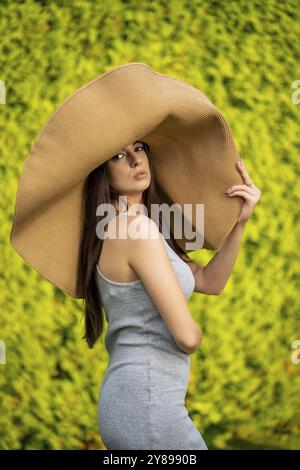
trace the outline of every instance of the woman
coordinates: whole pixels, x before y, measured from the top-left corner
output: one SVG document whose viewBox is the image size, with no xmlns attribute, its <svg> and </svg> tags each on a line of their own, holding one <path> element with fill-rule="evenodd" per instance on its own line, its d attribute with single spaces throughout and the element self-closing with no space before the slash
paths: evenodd
<svg viewBox="0 0 300 470">
<path fill-rule="evenodd" d="M 204 267 L 190 260 L 171 235 L 170 243 L 161 234 L 162 222 L 160 218 L 158 228 L 151 218 L 151 205 L 159 203 L 159 189 L 152 166 L 149 145 L 137 140 L 95 169 L 87 179 L 85 223 L 81 246 L 79 273 L 79 283 L 84 292 L 85 304 L 85 338 L 91 348 L 102 332 L 103 322 L 102 306 L 105 312 L 108 323 L 105 345 L 110 357 L 99 395 L 99 431 L 106 448 L 110 450 L 122 449 L 207 450 L 207 445 L 189 416 L 184 401 L 189 379 L 190 365 L 190 354 L 199 347 L 201 340 L 201 329 L 194 321 L 188 309 L 187 302 L 193 291 L 209 295 L 221 293 L 228 279 L 237 255 L 242 234 L 246 223 L 259 199 L 260 193 L 251 180 L 242 162 L 238 167 L 246 184 L 228 188 L 228 198 L 239 194 L 246 200 L 236 225 L 211 261 Z M 94 215 L 100 203 L 112 203 L 118 214 L 106 224 L 106 237 L 98 237 L 95 231 Z M 137 223 L 142 231 L 156 236 L 135 238 L 130 236 L 130 226 Z M 127 198 L 127 206 L 121 207 L 118 195 Z M 137 208 L 146 207 L 149 215 L 138 213 Z M 126 236 L 122 238 L 114 235 L 123 232 Z M 137 175 L 141 170 L 145 171 L 144 175 Z"/>
</svg>

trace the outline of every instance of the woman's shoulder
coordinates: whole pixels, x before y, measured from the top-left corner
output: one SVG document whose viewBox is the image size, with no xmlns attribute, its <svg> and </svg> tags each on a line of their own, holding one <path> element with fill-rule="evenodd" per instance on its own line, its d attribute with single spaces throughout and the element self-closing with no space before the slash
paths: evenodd
<svg viewBox="0 0 300 470">
<path fill-rule="evenodd" d="M 121 214 L 119 213 L 111 219 L 110 219 L 107 225 L 106 235 L 105 238 L 114 239 L 118 240 L 131 239 L 135 240 L 139 238 L 145 239 L 155 237 L 153 238 L 158 238 L 160 233 L 157 225 L 151 218 L 144 214 Z"/>
</svg>

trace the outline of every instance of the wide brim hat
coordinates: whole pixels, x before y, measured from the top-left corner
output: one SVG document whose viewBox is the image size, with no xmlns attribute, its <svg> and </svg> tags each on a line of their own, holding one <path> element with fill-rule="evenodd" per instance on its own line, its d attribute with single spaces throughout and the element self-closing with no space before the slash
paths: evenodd
<svg viewBox="0 0 300 470">
<path fill-rule="evenodd" d="M 64 101 L 48 121 L 36 139 L 26 160 L 19 180 L 14 217 L 10 240 L 19 255 L 44 277 L 66 293 L 76 298 L 82 298 L 81 293 L 77 291 L 77 269 L 81 236 L 84 217 L 84 191 L 86 178 L 90 172 L 117 152 L 138 139 L 146 142 L 150 147 L 154 169 L 161 191 L 161 200 L 169 205 L 204 204 L 204 248 L 212 250 L 218 249 L 236 222 L 242 206 L 242 198 L 228 198 L 224 193 L 227 188 L 243 182 L 234 164 L 239 158 L 229 126 L 223 116 L 201 91 L 181 80 L 158 72 L 145 63 L 133 62 L 112 68 L 80 88 Z M 197 231 L 196 216 L 194 210 L 190 221 Z M 183 249 L 187 241 L 184 236 L 178 242 Z"/>
</svg>

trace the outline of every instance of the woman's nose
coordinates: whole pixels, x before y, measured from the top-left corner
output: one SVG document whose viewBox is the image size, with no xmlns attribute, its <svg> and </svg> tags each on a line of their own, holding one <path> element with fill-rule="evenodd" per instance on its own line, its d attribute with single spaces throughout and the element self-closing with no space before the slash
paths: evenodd
<svg viewBox="0 0 300 470">
<path fill-rule="evenodd" d="M 136 164 L 140 164 L 142 161 L 142 159 L 140 155 L 131 154 L 130 157 L 131 157 L 130 160 L 131 164 L 136 165 Z"/>
</svg>

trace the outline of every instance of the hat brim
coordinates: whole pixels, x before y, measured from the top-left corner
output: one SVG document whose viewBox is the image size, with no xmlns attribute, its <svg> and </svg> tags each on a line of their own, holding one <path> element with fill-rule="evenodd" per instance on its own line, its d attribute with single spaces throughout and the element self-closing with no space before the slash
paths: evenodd
<svg viewBox="0 0 300 470">
<path fill-rule="evenodd" d="M 73 297 L 82 298 L 81 293 L 76 290 L 77 280 L 77 267 L 84 214 L 83 200 L 85 180 L 91 171 L 109 158 L 121 148 L 138 139 L 148 142 L 153 156 L 153 162 L 163 201 L 169 204 L 189 205 L 204 204 L 204 249 L 218 249 L 236 222 L 242 206 L 242 198 L 228 198 L 223 192 L 230 186 L 243 183 L 234 163 L 239 159 L 229 126 L 223 116 L 202 92 L 181 80 L 157 72 L 145 63 L 131 62 L 106 72 L 79 89 L 63 102 L 46 124 L 38 136 L 25 162 L 18 186 L 13 224 L 10 239 L 12 244 L 21 257 L 39 272 L 42 276 Z M 194 212 L 189 218 L 194 228 L 199 229 Z M 189 240 L 183 235 L 178 242 L 184 249 Z"/>
</svg>

